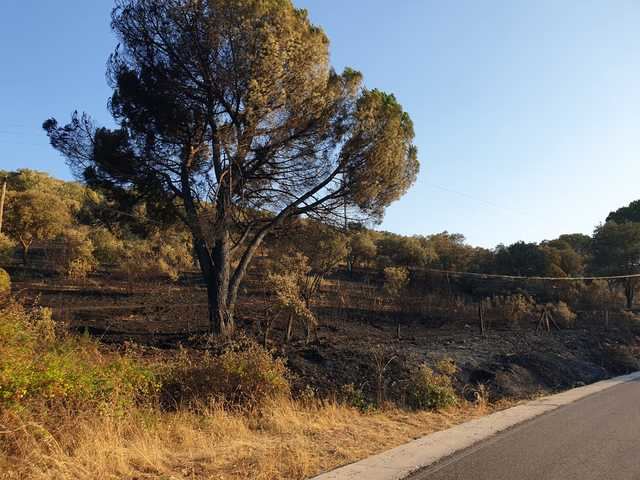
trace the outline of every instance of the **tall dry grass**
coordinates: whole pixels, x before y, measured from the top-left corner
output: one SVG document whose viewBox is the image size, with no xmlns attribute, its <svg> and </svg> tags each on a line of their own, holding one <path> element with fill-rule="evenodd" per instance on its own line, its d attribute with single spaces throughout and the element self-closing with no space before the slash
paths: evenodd
<svg viewBox="0 0 640 480">
<path fill-rule="evenodd" d="M 325 404 L 279 400 L 254 413 L 226 410 L 220 406 L 214 405 L 198 413 L 191 411 L 163 412 L 157 409 L 135 408 L 123 416 L 58 412 L 55 418 L 38 419 L 5 412 L 0 420 L 0 443 L 5 454 L 0 460 L 0 479 L 80 480 L 87 479 L 163 479 L 170 480 L 205 479 L 249 479 L 262 480 L 303 479 L 341 464 L 357 460 L 417 437 L 487 413 L 488 408 L 465 405 L 439 412 L 412 412 L 389 410 L 364 414 L 353 408 L 333 403 Z"/>
<path fill-rule="evenodd" d="M 134 350 L 123 353 L 104 351 L 96 341 L 59 332 L 46 309 L 29 310 L 14 302 L 0 309 L 0 479 L 15 480 L 174 479 L 249 479 L 262 480 L 301 479 L 485 413 L 490 409 L 480 401 L 476 406 L 464 402 L 443 412 L 410 412 L 389 408 L 364 412 L 346 405 L 319 399 L 310 393 L 297 400 L 291 398 L 285 364 L 248 339 L 239 339 L 218 355 L 181 352 L 168 365 L 138 356 Z"/>
</svg>

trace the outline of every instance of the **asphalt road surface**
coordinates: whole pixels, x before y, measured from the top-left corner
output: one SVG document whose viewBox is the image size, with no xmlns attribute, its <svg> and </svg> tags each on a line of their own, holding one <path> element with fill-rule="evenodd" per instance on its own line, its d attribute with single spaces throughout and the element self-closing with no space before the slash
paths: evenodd
<svg viewBox="0 0 640 480">
<path fill-rule="evenodd" d="M 640 381 L 635 380 L 606 390 L 557 409 L 511 429 L 441 461 L 410 477 L 410 480 L 621 480 L 640 480 Z"/>
</svg>

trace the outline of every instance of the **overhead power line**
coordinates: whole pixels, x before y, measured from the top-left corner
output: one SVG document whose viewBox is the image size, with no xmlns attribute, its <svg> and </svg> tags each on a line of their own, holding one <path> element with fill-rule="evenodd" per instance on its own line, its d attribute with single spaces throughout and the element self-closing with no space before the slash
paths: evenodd
<svg viewBox="0 0 640 480">
<path fill-rule="evenodd" d="M 423 271 L 444 274 L 454 276 L 464 276 L 478 278 L 489 278 L 515 280 L 553 281 L 585 281 L 608 280 L 618 280 L 632 278 L 640 278 L 640 274 L 619 275 L 611 276 L 593 276 L 571 277 L 554 277 L 532 276 L 503 275 L 497 274 L 489 274 L 470 272 L 451 271 L 435 269 L 422 269 Z"/>
</svg>

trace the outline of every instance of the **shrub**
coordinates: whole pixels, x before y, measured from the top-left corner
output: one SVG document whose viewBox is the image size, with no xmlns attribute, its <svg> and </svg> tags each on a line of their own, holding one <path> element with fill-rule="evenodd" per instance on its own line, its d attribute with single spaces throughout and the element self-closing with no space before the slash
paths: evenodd
<svg viewBox="0 0 640 480">
<path fill-rule="evenodd" d="M 303 290 L 306 282 L 309 269 L 306 257 L 301 254 L 291 255 L 286 268 L 279 268 L 276 273 L 268 273 L 265 283 L 266 290 L 273 294 L 273 301 L 270 312 L 276 317 L 280 316 L 288 318 L 287 335 L 287 341 L 290 337 L 293 321 L 301 321 L 306 327 L 308 341 L 316 322 L 316 318 L 305 300 Z"/>
<path fill-rule="evenodd" d="M 93 255 L 94 249 L 93 244 L 86 230 L 82 229 L 69 229 L 59 236 L 61 247 L 52 251 L 50 254 L 51 259 L 56 266 L 58 272 L 74 279 L 80 279 L 84 278 L 97 267 L 97 261 Z"/>
<path fill-rule="evenodd" d="M 128 281 L 132 281 L 147 280 L 161 273 L 158 267 L 157 257 L 153 253 L 148 242 L 141 240 L 127 240 L 123 242 L 123 257 L 119 263 L 120 272 L 125 276 Z"/>
<path fill-rule="evenodd" d="M 70 337 L 61 337 L 56 334 L 49 310 L 38 308 L 29 311 L 18 304 L 12 303 L 0 311 L 0 408 L 24 407 L 31 402 L 38 402 L 91 405 L 110 410 L 123 408 L 137 401 L 145 400 L 156 392 L 158 385 L 154 373 L 126 356 L 102 354 L 95 342 L 86 338 Z"/>
<path fill-rule="evenodd" d="M 627 342 L 633 342 L 635 336 L 640 336 L 640 315 L 634 313 L 630 311 L 620 311 L 617 315 L 619 320 L 616 322 L 623 331 Z"/>
<path fill-rule="evenodd" d="M 436 370 L 440 373 L 445 375 L 452 376 L 458 372 L 458 368 L 453 359 L 449 358 L 443 358 L 436 363 Z"/>
<path fill-rule="evenodd" d="M 612 291 L 606 281 L 592 281 L 580 287 L 577 296 L 577 302 L 580 308 L 590 310 L 604 310 L 613 308 L 616 305 L 622 303 L 619 292 Z"/>
<path fill-rule="evenodd" d="M 361 265 L 369 264 L 376 257 L 377 249 L 376 245 L 372 236 L 368 231 L 360 231 L 351 235 L 348 242 L 348 259 L 349 263 L 352 268 Z"/>
<path fill-rule="evenodd" d="M 497 296 L 492 298 L 489 304 L 489 315 L 494 318 L 498 324 L 502 324 L 508 327 L 518 325 L 521 320 L 531 318 L 535 310 L 535 302 L 525 294 L 517 293 L 512 295 Z"/>
<path fill-rule="evenodd" d="M 0 267 L 0 298 L 7 296 L 10 292 L 11 288 L 11 283 L 9 274 L 5 270 Z"/>
<path fill-rule="evenodd" d="M 13 258 L 15 251 L 17 243 L 4 234 L 0 232 L 0 263 L 5 265 L 11 262 Z"/>
<path fill-rule="evenodd" d="M 106 228 L 101 227 L 93 229 L 90 234 L 90 238 L 94 246 L 94 255 L 99 262 L 103 264 L 113 265 L 121 262 L 124 257 L 124 243 Z"/>
<path fill-rule="evenodd" d="M 637 355 L 631 347 L 622 345 L 608 345 L 601 351 L 601 363 L 608 371 L 614 374 L 625 374 L 634 372 L 640 369 L 640 361 Z"/>
<path fill-rule="evenodd" d="M 577 316 L 569 307 L 565 302 L 561 301 L 554 304 L 548 304 L 547 308 L 549 312 L 552 316 L 557 325 L 562 328 L 569 328 L 574 327 Z"/>
<path fill-rule="evenodd" d="M 374 404 L 368 401 L 362 390 L 351 383 L 349 384 L 342 385 L 339 392 L 339 398 L 341 402 L 354 408 L 355 408 L 364 413 L 368 412 L 374 409 Z"/>
<path fill-rule="evenodd" d="M 384 288 L 383 286 L 384 293 L 390 297 L 397 297 L 408 284 L 409 278 L 409 273 L 406 267 L 388 267 L 384 269 Z"/>
<path fill-rule="evenodd" d="M 173 281 L 178 279 L 180 271 L 191 266 L 192 258 L 189 244 L 181 235 L 164 232 L 162 235 L 158 233 L 145 240 L 137 239 L 124 240 L 123 245 L 123 257 L 120 261 L 121 270 L 129 281 L 140 280 L 146 280 L 156 278 L 167 278 Z"/>
<path fill-rule="evenodd" d="M 194 407 L 213 401 L 218 401 L 228 406 L 252 409 L 262 407 L 268 400 L 290 395 L 290 387 L 288 379 L 288 372 L 283 361 L 274 357 L 265 349 L 250 340 L 239 348 L 229 347 L 220 355 L 215 356 L 208 353 L 201 358 L 193 360 L 186 356 L 168 374 L 163 393 L 163 402 L 169 406 L 184 404 Z"/>
<path fill-rule="evenodd" d="M 155 247 L 158 254 L 158 258 L 159 270 L 165 275 L 173 281 L 177 280 L 181 271 L 190 268 L 193 263 L 192 250 L 190 240 L 184 235 L 177 233 L 166 232 L 160 237 L 159 235 L 154 241 Z"/>
<path fill-rule="evenodd" d="M 450 360 L 445 360 L 437 363 L 436 368 L 441 371 L 437 372 L 425 364 L 421 365 L 417 370 L 412 373 L 408 386 L 407 397 L 410 406 L 416 409 L 438 410 L 452 406 L 457 403 L 457 397 L 454 390 L 451 376 L 457 370 L 454 363 Z"/>
</svg>

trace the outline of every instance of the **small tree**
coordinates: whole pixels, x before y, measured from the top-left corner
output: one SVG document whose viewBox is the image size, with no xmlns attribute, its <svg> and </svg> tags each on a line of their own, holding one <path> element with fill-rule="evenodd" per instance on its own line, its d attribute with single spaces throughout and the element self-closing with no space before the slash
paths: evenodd
<svg viewBox="0 0 640 480">
<path fill-rule="evenodd" d="M 400 267 L 388 267 L 384 269 L 384 281 L 383 292 L 388 296 L 395 299 L 399 297 L 408 284 L 409 276 L 408 268 Z"/>
<path fill-rule="evenodd" d="M 403 267 L 388 267 L 384 269 L 384 281 L 383 292 L 388 299 L 396 303 L 408 285 L 409 281 L 409 273 L 407 269 Z M 400 320 L 399 315 L 397 315 L 396 328 L 396 337 L 400 339 Z"/>
<path fill-rule="evenodd" d="M 385 378 L 387 370 L 396 358 L 396 356 L 393 352 L 389 351 L 381 345 L 371 348 L 371 358 L 373 365 L 375 375 L 376 401 L 378 407 L 383 407 L 385 400 L 385 394 L 386 382 Z"/>
<path fill-rule="evenodd" d="M 88 236 L 88 232 L 84 229 L 76 228 L 68 228 L 57 238 L 61 241 L 62 247 L 59 251 L 55 251 L 53 259 L 57 269 L 60 273 L 64 274 L 73 279 L 83 279 L 97 267 L 97 261 L 93 255 L 94 249 L 93 243 Z"/>
<path fill-rule="evenodd" d="M 348 251 L 346 237 L 340 232 L 316 224 L 312 228 L 308 230 L 308 236 L 303 239 L 303 245 L 302 250 L 309 260 L 310 271 L 303 289 L 303 295 L 308 308 L 312 301 L 318 294 L 325 278 L 330 274 L 335 271 L 339 264 L 346 259 Z"/>
<path fill-rule="evenodd" d="M 551 265 L 549 272 L 550 276 L 574 276 L 583 273 L 585 258 L 573 248 L 569 242 L 564 240 L 557 239 L 555 240 L 547 241 L 540 243 L 540 248 L 547 257 Z"/>
<path fill-rule="evenodd" d="M 424 244 L 427 249 L 434 252 L 434 260 L 430 263 L 435 267 L 446 270 L 467 271 L 473 254 L 473 248 L 466 244 L 466 240 L 463 234 L 451 233 L 445 231 L 440 233 L 432 235 L 426 238 Z"/>
<path fill-rule="evenodd" d="M 287 318 L 285 338 L 287 344 L 292 338 L 294 321 L 299 320 L 306 326 L 306 341 L 310 341 L 316 323 L 316 319 L 309 307 L 308 302 L 302 290 L 306 287 L 310 270 L 307 258 L 298 251 L 282 259 L 267 276 L 267 289 L 273 293 L 274 299 L 273 309 L 276 316 L 283 316 Z M 265 330 L 265 344 L 267 339 L 270 323 L 269 320 Z"/>
<path fill-rule="evenodd" d="M 322 285 L 323 280 L 330 274 L 346 259 L 348 252 L 347 239 L 343 233 L 316 222 L 305 220 L 291 223 L 289 236 L 276 242 L 272 251 L 272 256 L 275 262 L 280 265 L 275 269 L 290 268 L 291 261 L 296 262 L 296 255 L 302 255 L 306 260 L 308 267 L 306 274 L 299 277 L 301 283 L 300 290 L 305 303 L 309 307 L 318 294 Z"/>
<path fill-rule="evenodd" d="M 34 240 L 42 241 L 52 239 L 63 232 L 66 227 L 71 224 L 71 215 L 67 205 L 55 195 L 36 191 L 15 192 L 9 196 L 8 209 L 5 222 L 7 232 L 20 242 L 24 264 L 28 264 L 28 252 Z"/>
<path fill-rule="evenodd" d="M 528 243 L 520 241 L 507 246 L 500 245 L 496 248 L 493 267 L 494 273 L 509 275 L 534 276 L 545 276 L 549 272 L 551 265 L 551 261 L 542 249 L 535 243 Z"/>
<path fill-rule="evenodd" d="M 377 251 L 377 247 L 371 234 L 366 231 L 360 231 L 353 234 L 349 237 L 348 248 L 348 265 L 351 272 L 354 267 L 368 263 L 375 259 Z"/>
<path fill-rule="evenodd" d="M 425 244 L 423 237 L 408 237 L 390 233 L 384 232 L 376 242 L 379 266 L 383 268 L 387 266 L 394 266 L 417 267 L 424 266 L 436 260 L 437 256 L 435 252 L 430 246 Z M 389 261 L 391 265 L 384 264 Z"/>
<path fill-rule="evenodd" d="M 608 222 L 597 227 L 594 232 L 592 246 L 592 256 L 590 266 L 590 270 L 595 273 L 605 275 L 632 275 L 640 273 L 640 223 L 622 223 Z M 638 281 L 634 278 L 626 278 L 618 282 L 623 285 L 627 308 L 632 308 Z"/>
</svg>

